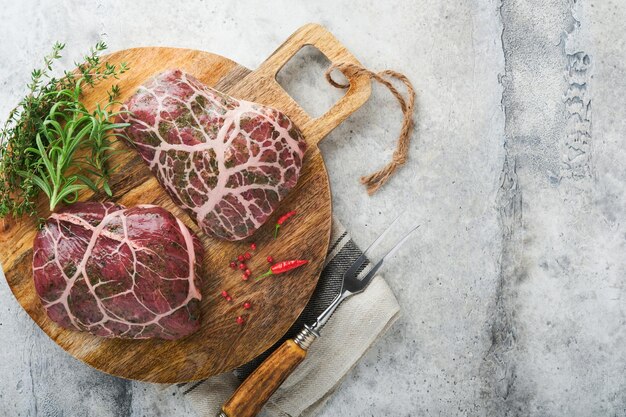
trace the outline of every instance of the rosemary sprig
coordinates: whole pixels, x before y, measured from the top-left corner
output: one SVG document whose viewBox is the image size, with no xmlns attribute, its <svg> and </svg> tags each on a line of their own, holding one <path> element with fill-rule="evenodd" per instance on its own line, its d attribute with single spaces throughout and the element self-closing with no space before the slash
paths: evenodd
<svg viewBox="0 0 626 417">
<path fill-rule="evenodd" d="M 108 93 L 108 101 L 103 105 L 98 105 L 93 112 L 88 112 L 81 100 L 83 85 L 93 89 L 100 81 L 110 78 L 117 78 L 129 69 L 124 62 L 118 66 L 101 62 L 99 54 L 107 48 L 105 42 L 98 42 L 85 58 L 85 63 L 76 64 L 77 72 L 66 71 L 63 77 L 57 79 L 51 75 L 54 62 L 60 59 L 64 44 L 55 43 L 51 54 L 45 57 L 43 68 L 32 71 L 27 94 L 11 112 L 4 126 L 0 131 L 0 218 L 9 215 L 36 214 L 36 201 L 40 191 L 44 192 L 50 201 L 50 211 L 62 202 L 69 203 L 75 201 L 80 189 L 87 187 L 97 190 L 101 188 L 111 196 L 111 191 L 108 182 L 110 170 L 107 163 L 112 155 L 112 143 L 120 134 L 115 130 L 126 126 L 111 121 L 120 113 L 110 111 L 119 93 L 119 87 L 114 85 Z M 86 148 L 87 157 L 79 161 L 76 151 Z"/>
</svg>

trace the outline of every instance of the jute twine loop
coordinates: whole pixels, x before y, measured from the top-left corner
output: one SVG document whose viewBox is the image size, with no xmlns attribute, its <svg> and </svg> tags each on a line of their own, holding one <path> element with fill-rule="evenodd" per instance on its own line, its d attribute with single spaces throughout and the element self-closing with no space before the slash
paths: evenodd
<svg viewBox="0 0 626 417">
<path fill-rule="evenodd" d="M 406 163 L 408 155 L 410 140 L 414 125 L 413 116 L 415 97 L 415 92 L 411 83 L 403 74 L 390 70 L 386 70 L 376 73 L 354 64 L 344 63 L 339 64 L 334 64 L 327 69 L 325 75 L 328 82 L 335 87 L 344 89 L 349 87 L 349 83 L 345 84 L 339 83 L 332 79 L 331 73 L 334 69 L 338 69 L 348 78 L 360 75 L 364 75 L 379 82 L 389 89 L 399 102 L 403 115 L 403 120 L 401 130 L 398 138 L 396 150 L 394 151 L 392 159 L 385 167 L 369 175 L 361 177 L 361 183 L 365 184 L 367 188 L 368 194 L 373 195 L 391 177 L 398 167 Z M 389 80 L 384 77 L 394 78 L 402 82 L 406 87 L 408 99 L 405 99 L 402 95 Z"/>
</svg>

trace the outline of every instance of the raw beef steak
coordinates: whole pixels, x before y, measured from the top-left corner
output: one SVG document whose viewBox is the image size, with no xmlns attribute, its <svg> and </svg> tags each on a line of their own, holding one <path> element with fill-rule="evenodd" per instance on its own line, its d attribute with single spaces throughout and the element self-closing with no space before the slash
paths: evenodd
<svg viewBox="0 0 626 417">
<path fill-rule="evenodd" d="M 253 234 L 268 218 L 288 192 L 294 187 L 298 179 L 306 144 L 299 129 L 282 113 L 274 109 L 246 101 L 237 100 L 204 85 L 193 77 L 178 70 L 171 70 L 158 75 L 143 86 L 125 104 L 130 113 L 121 118 L 131 124 L 126 133 L 154 174 L 176 203 L 185 209 L 207 234 L 229 240 L 240 240 Z"/>
<path fill-rule="evenodd" d="M 63 327 L 73 330 L 87 331 L 96 335 L 105 337 L 177 339 L 192 333 L 199 328 L 200 305 L 199 274 L 203 253 L 199 240 L 181 221 L 161 207 L 146 205 L 128 208 L 110 203 L 77 203 L 50 216 L 35 238 L 33 264 L 35 288 L 50 318 Z"/>
</svg>

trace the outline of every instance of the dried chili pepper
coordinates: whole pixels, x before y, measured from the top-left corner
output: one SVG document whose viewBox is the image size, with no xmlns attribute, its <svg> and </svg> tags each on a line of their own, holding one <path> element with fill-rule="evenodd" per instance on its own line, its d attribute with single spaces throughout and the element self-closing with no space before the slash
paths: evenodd
<svg viewBox="0 0 626 417">
<path fill-rule="evenodd" d="M 272 265 L 270 269 L 265 273 L 255 279 L 257 281 L 270 275 L 274 275 L 284 273 L 304 265 L 308 263 L 308 260 L 289 260 L 287 261 L 283 261 Z"/>
<path fill-rule="evenodd" d="M 281 226 L 290 218 L 297 214 L 296 211 L 289 211 L 289 212 L 280 217 L 277 221 L 275 228 L 275 236 L 273 237 L 277 238 L 278 233 Z"/>
</svg>

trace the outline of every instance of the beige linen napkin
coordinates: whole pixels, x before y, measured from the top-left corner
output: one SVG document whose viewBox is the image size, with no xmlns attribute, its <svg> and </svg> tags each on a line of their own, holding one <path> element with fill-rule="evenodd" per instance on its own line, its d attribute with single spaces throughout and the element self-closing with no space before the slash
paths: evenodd
<svg viewBox="0 0 626 417">
<path fill-rule="evenodd" d="M 281 386 L 266 405 L 263 414 L 274 417 L 312 417 L 321 408 L 346 374 L 372 345 L 398 318 L 400 309 L 395 296 L 383 278 L 377 275 L 363 293 L 347 299 L 337 310 L 322 330 L 321 335 L 312 345 L 305 360 Z M 300 330 L 305 323 L 312 323 L 317 315 L 327 307 L 339 290 L 343 272 L 361 253 L 341 224 L 333 220 L 333 230 L 326 265 L 315 293 L 306 309 L 286 337 L 291 337 Z M 221 406 L 231 395 L 244 378 L 251 373 L 281 342 L 257 359 L 233 372 L 224 373 L 200 382 L 181 385 L 180 389 L 196 410 L 199 417 L 214 417 L 219 411 Z M 360 274 L 365 274 L 369 269 L 368 265 Z"/>
</svg>

